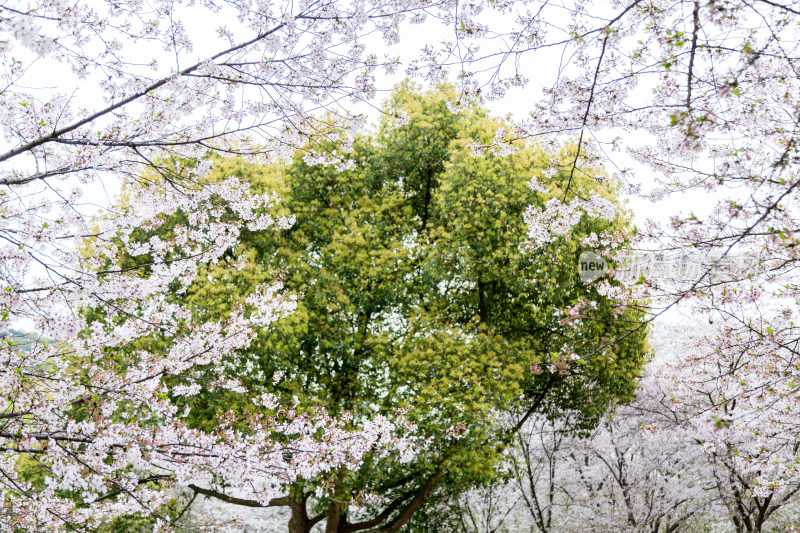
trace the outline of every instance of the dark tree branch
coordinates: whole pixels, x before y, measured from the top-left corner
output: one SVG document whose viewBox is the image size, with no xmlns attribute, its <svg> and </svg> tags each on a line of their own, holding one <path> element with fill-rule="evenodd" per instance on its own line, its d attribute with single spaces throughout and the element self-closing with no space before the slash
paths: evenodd
<svg viewBox="0 0 800 533">
<path fill-rule="evenodd" d="M 266 505 L 254 500 L 245 499 L 232 496 L 210 489 L 203 488 L 191 483 L 188 487 L 196 493 L 215 498 L 224 502 L 242 506 L 256 508 L 290 506 L 289 496 L 285 496 L 271 499 Z"/>
</svg>

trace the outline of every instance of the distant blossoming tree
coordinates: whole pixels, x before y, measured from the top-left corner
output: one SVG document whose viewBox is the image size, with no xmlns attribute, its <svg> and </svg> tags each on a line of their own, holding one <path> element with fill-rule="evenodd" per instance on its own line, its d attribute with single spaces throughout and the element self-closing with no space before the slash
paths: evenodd
<svg viewBox="0 0 800 533">
<path fill-rule="evenodd" d="M 706 483 L 738 531 L 762 532 L 792 505 L 797 506 L 800 490 L 800 476 L 796 470 L 800 445 L 797 428 L 800 423 L 797 413 L 797 359 L 792 350 L 784 345 L 788 324 L 779 319 L 792 313 L 773 309 L 768 320 L 751 320 L 750 325 L 754 333 L 763 329 L 761 336 L 742 333 L 735 318 L 684 334 L 687 338 L 676 346 L 675 357 L 659 372 L 658 379 L 662 382 L 678 426 L 686 432 L 683 440 L 687 446 L 701 451 L 708 469 Z"/>
</svg>

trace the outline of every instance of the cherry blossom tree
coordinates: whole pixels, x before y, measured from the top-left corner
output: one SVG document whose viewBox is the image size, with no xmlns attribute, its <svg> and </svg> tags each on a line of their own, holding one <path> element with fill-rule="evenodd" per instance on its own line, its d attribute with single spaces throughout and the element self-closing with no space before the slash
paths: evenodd
<svg viewBox="0 0 800 533">
<path fill-rule="evenodd" d="M 795 2 L 640 1 L 590 3 L 580 0 L 553 5 L 547 2 L 476 4 L 461 10 L 457 42 L 446 43 L 412 65 L 412 73 L 434 77 L 441 74 L 444 55 L 459 69 L 463 97 L 502 98 L 513 93 L 515 86 L 530 84 L 525 66 L 556 48 L 563 59 L 551 75 L 538 69 L 536 82 L 544 86 L 542 98 L 530 102 L 530 115 L 494 141 L 523 136 L 554 138 L 565 135 L 577 138 L 579 148 L 568 164 L 554 162 L 553 172 L 539 180 L 565 179 L 568 186 L 585 159 L 618 163 L 610 149 L 621 148 L 654 171 L 659 185 L 650 194 L 658 197 L 698 190 L 713 198 L 710 212 L 676 216 L 671 227 L 650 231 L 667 246 L 731 253 L 754 243 L 760 260 L 790 259 L 795 228 L 793 205 L 797 171 L 798 74 L 800 59 L 796 20 L 800 10 Z M 563 223 L 569 224 L 576 208 L 597 209 L 590 198 L 572 197 L 568 192 L 562 200 Z M 543 211 L 543 226 L 561 230 L 550 210 Z M 696 289 L 712 284 L 708 267 L 702 278 L 685 289 Z M 632 188 L 638 186 L 630 168 L 617 167 Z M 530 216 L 535 245 L 542 238 L 536 216 Z"/>
<path fill-rule="evenodd" d="M 800 8 L 796 2 L 691 0 L 675 2 L 652 1 L 590 2 L 579 0 L 554 4 L 548 2 L 472 4 L 461 10 L 456 40 L 434 48 L 410 66 L 410 73 L 437 79 L 449 65 L 459 72 L 463 98 L 499 99 L 521 94 L 516 87 L 540 84 L 544 93 L 522 112 L 530 112 L 483 149 L 509 150 L 509 139 L 534 136 L 556 144 L 566 139 L 578 143 L 573 160 L 564 163 L 553 160 L 551 169 L 532 181 L 535 188 L 558 182 L 565 191 L 560 203 L 530 210 L 527 217 L 533 250 L 557 237 L 580 220 L 582 213 L 607 216 L 608 207 L 598 198 L 584 197 L 570 186 L 588 160 L 608 165 L 631 193 L 646 187 L 646 199 L 681 198 L 695 210 L 674 215 L 668 225 L 652 222 L 639 230 L 639 249 L 652 253 L 695 254 L 700 258 L 698 269 L 671 269 L 666 276 L 647 275 L 638 296 L 648 296 L 654 315 L 684 300 L 700 299 L 699 309 L 706 313 L 731 313 L 722 308 L 731 299 L 752 301 L 770 295 L 766 287 L 780 286 L 783 297 L 797 297 L 794 269 L 797 260 L 798 112 L 800 108 L 800 43 L 796 21 Z M 557 68 L 536 70 L 535 80 L 526 66 L 556 58 Z M 605 248 L 611 260 L 621 256 Z M 635 162 L 644 180 L 630 165 Z M 624 148 L 625 158 L 613 153 Z M 606 290 L 616 292 L 612 282 Z"/>
<path fill-rule="evenodd" d="M 687 444 L 687 431 L 677 423 L 666 396 L 651 377 L 643 383 L 634 402 L 610 412 L 590 434 L 577 434 L 566 419 L 549 420 L 543 415 L 529 422 L 521 429 L 508 453 L 509 478 L 506 482 L 475 491 L 460 501 L 460 512 L 471 519 L 462 527 L 465 532 L 489 530 L 504 531 L 528 530 L 544 533 L 591 531 L 622 531 L 660 533 L 686 530 L 690 526 L 709 523 L 716 496 L 711 490 L 714 486 L 701 447 Z M 494 510 L 487 502 L 497 502 Z"/>
<path fill-rule="evenodd" d="M 702 326 L 688 321 L 656 327 L 652 340 L 657 357 L 633 401 L 610 412 L 589 435 L 575 434 L 564 420 L 533 419 L 522 428 L 509 455 L 510 481 L 476 491 L 458 503 L 467 516 L 478 516 L 463 531 L 481 530 L 471 524 L 490 524 L 500 532 L 505 525 L 529 524 L 535 531 L 647 531 L 652 533 L 689 530 L 697 526 L 742 532 L 783 531 L 795 525 L 800 493 L 797 471 L 796 365 L 789 351 L 768 339 L 759 343 L 738 331 L 734 320 Z M 489 501 L 506 506 L 498 509 L 485 505 Z M 762 353 L 750 352 L 761 345 Z M 770 328 L 778 323 L 772 318 Z"/>
<path fill-rule="evenodd" d="M 630 405 L 622 406 L 604 420 L 591 438 L 578 440 L 568 457 L 573 461 L 564 467 L 577 469 L 580 482 L 577 493 L 583 495 L 578 501 L 585 502 L 582 517 L 596 527 L 624 531 L 670 532 L 683 530 L 709 519 L 710 497 L 706 489 L 708 481 L 699 449 L 686 447 L 686 433 L 683 427 L 675 424 L 674 417 L 664 406 L 668 399 L 649 378 L 641 386 L 636 400 Z"/>
<path fill-rule="evenodd" d="M 797 362 L 792 350 L 786 348 L 784 334 L 790 334 L 791 326 L 780 321 L 781 311 L 779 307 L 760 320 L 751 319 L 751 332 L 744 332 L 733 318 L 686 335 L 682 351 L 660 372 L 659 379 L 663 383 L 671 405 L 686 434 L 685 443 L 702 451 L 709 469 L 708 480 L 738 532 L 761 532 L 781 517 L 783 507 L 797 505 L 800 483 L 796 466 L 800 441 L 797 434 L 796 394 Z"/>
<path fill-rule="evenodd" d="M 3 530 L 46 531 L 92 528 L 116 517 L 137 513 L 156 518 L 156 530 L 171 529 L 184 512 L 166 513 L 165 506 L 183 491 L 205 494 L 228 488 L 227 499 L 251 506 L 282 505 L 291 498 L 277 490 L 335 467 L 354 468 L 369 453 L 414 453 L 409 441 L 395 438 L 403 420 L 331 418 L 322 410 L 301 413 L 269 396 L 253 397 L 253 412 L 239 417 L 221 414 L 211 433 L 188 428 L 170 398 L 218 387 L 244 392 L 240 383 L 224 376 L 224 355 L 247 346 L 257 331 L 294 309 L 295 297 L 282 293 L 279 280 L 260 286 L 226 318 L 212 322 L 162 298 L 167 289 L 180 291 L 192 282 L 200 264 L 228 261 L 236 268 L 235 246 L 242 231 L 267 231 L 292 224 L 293 220 L 269 215 L 277 196 L 252 194 L 245 183 L 235 179 L 202 186 L 196 178 L 209 172 L 212 153 L 233 153 L 256 159 L 276 158 L 320 136 L 348 139 L 361 123 L 340 104 L 372 97 L 376 69 L 393 70 L 396 61 L 369 54 L 363 40 L 370 34 L 395 42 L 399 23 L 440 9 L 436 3 L 244 2 L 4 2 L 0 7 L 0 121 L 3 127 L 0 186 L 0 268 L 2 331 L 26 320 L 40 336 L 24 346 L 9 335 L 0 353 L 0 522 Z M 105 187 L 125 191 L 128 209 L 92 215 L 94 199 L 82 200 L 82 194 Z M 136 230 L 153 230 L 177 214 L 184 221 L 164 235 L 140 243 L 130 237 Z M 217 32 L 198 35 L 185 21 L 209 21 Z M 322 164 L 347 164 L 311 150 L 308 158 Z M 132 266 L 121 263 L 119 249 L 141 261 Z M 139 346 L 134 355 L 122 357 L 116 347 Z M 169 342 L 156 346 L 146 341 L 155 334 Z M 193 527 L 236 527 L 211 521 Z"/>
<path fill-rule="evenodd" d="M 611 151 L 620 148 L 655 176 L 656 186 L 645 195 L 651 199 L 682 198 L 695 210 L 674 215 L 667 225 L 652 222 L 640 229 L 638 247 L 666 269 L 636 272 L 640 282 L 626 294 L 650 307 L 653 316 L 680 303 L 689 303 L 702 320 L 725 324 L 695 344 L 665 375 L 680 406 L 687 443 L 693 440 L 707 451 L 720 495 L 739 531 L 760 531 L 771 514 L 793 498 L 796 490 L 794 465 L 798 459 L 795 413 L 798 280 L 798 135 L 800 120 L 800 47 L 797 2 L 726 2 L 693 0 L 684 2 L 636 1 L 600 3 L 541 4 L 515 12 L 518 24 L 495 54 L 473 54 L 462 75 L 465 95 L 482 91 L 498 98 L 522 79 L 519 65 L 528 57 L 557 46 L 566 58 L 529 117 L 520 121 L 512 136 L 576 136 L 579 148 L 574 161 L 538 178 L 534 186 L 556 179 L 571 183 L 583 159 L 616 161 Z M 600 208 L 591 199 L 565 193 L 560 205 L 547 210 L 530 209 L 528 218 L 533 249 L 552 239 L 579 220 L 581 211 L 591 214 Z M 459 44 L 476 43 L 493 30 L 468 12 Z M 632 170 L 620 166 L 618 174 L 634 191 L 639 186 Z M 597 283 L 612 295 L 627 292 L 610 279 Z M 630 251 L 615 252 L 605 247 L 609 259 L 621 261 Z"/>
</svg>

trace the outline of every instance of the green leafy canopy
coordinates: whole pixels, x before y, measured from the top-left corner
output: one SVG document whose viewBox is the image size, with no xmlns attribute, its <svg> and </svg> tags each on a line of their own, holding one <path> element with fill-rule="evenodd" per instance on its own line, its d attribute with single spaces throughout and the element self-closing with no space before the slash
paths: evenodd
<svg viewBox="0 0 800 533">
<path fill-rule="evenodd" d="M 229 370 L 253 392 L 270 391 L 309 410 L 321 405 L 334 414 L 353 412 L 356 421 L 402 409 L 432 443 L 412 464 L 399 464 L 394 458 L 370 459 L 359 471 L 335 475 L 334 497 L 347 501 L 359 490 L 375 490 L 390 499 L 423 484 L 437 468 L 442 468 L 441 493 L 459 490 L 493 478 L 506 435 L 497 428 L 498 413 L 523 413 L 533 406 L 557 416 L 569 414 L 578 428 L 588 428 L 613 403 L 631 396 L 646 352 L 644 331 L 625 335 L 639 319 L 634 310 L 615 315 L 614 304 L 578 279 L 579 236 L 622 229 L 629 223 L 622 218 L 612 221 L 584 218 L 570 234 L 533 253 L 524 249 L 526 234 L 523 213 L 529 205 L 543 206 L 548 199 L 561 196 L 565 176 L 554 176 L 548 193 L 533 192 L 527 185 L 532 176 L 541 174 L 552 156 L 533 144 L 520 142 L 510 155 L 474 154 L 472 143 L 490 143 L 503 123 L 476 105 L 451 113 L 446 104 L 457 96 L 447 85 L 425 93 L 411 84 L 402 84 L 389 98 L 378 131 L 357 137 L 349 155 L 356 163 L 350 171 L 305 163 L 301 152 L 289 163 L 260 168 L 237 159 L 219 159 L 210 180 L 235 175 L 247 178 L 256 190 L 282 193 L 281 209 L 297 218 L 290 230 L 245 233 L 240 254 L 248 259 L 242 270 L 223 263 L 209 266 L 182 299 L 205 317 L 223 316 L 257 285 L 281 276 L 286 291 L 302 294 L 297 311 L 263 331 L 247 352 L 230 356 Z M 213 425 L 218 411 L 254 408 L 246 397 L 215 390 L 187 400 L 191 407 L 190 422 L 198 427 Z M 554 313 L 583 299 L 597 301 L 597 311 L 578 328 L 563 327 Z M 568 346 L 585 357 L 566 373 L 531 373 L 531 363 L 547 364 Z M 617 197 L 592 178 L 602 171 L 585 167 L 573 181 L 572 191 Z M 460 439 L 451 436 L 454 425 L 468 429 Z M 392 118 L 402 113 L 410 120 L 400 127 Z M 272 375 L 280 370 L 284 378 L 273 384 Z M 322 143 L 322 147 L 335 153 L 340 147 Z M 557 155 L 571 161 L 569 149 Z"/>
</svg>

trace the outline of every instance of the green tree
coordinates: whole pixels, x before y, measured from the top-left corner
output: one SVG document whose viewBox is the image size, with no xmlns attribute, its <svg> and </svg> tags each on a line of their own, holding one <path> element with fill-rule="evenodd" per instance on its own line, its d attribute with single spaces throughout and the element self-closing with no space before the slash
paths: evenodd
<svg viewBox="0 0 800 533">
<path fill-rule="evenodd" d="M 496 413 L 515 412 L 521 417 L 538 410 L 557 416 L 569 413 L 578 428 L 589 428 L 611 403 L 630 397 L 646 351 L 643 330 L 630 335 L 630 324 L 640 319 L 634 310 L 615 315 L 615 304 L 578 279 L 579 236 L 625 228 L 627 220 L 603 221 L 586 217 L 567 235 L 534 254 L 525 251 L 524 209 L 562 195 L 561 176 L 554 176 L 548 194 L 531 191 L 528 180 L 547 166 L 549 156 L 532 144 L 519 142 L 511 155 L 474 155 L 473 143 L 489 144 L 504 124 L 476 105 L 454 113 L 446 105 L 456 97 L 449 86 L 425 93 L 407 83 L 396 90 L 385 107 L 386 118 L 375 133 L 356 138 L 348 155 L 338 146 L 322 144 L 329 151 L 355 160 L 350 170 L 306 163 L 301 152 L 288 164 L 261 168 L 236 160 L 219 160 L 214 176 L 237 175 L 245 177 L 258 188 L 283 194 L 282 208 L 298 220 L 288 231 L 245 234 L 242 254 L 248 261 L 233 269 L 235 259 L 208 267 L 185 296 L 201 314 L 223 314 L 257 284 L 280 276 L 287 291 L 302 294 L 297 312 L 264 330 L 247 352 L 233 355 L 228 363 L 232 373 L 254 392 L 270 391 L 309 410 L 321 405 L 334 414 L 350 413 L 355 425 L 377 414 L 390 416 L 402 409 L 428 442 L 412 462 L 402 462 L 398 456 L 369 458 L 358 472 L 339 471 L 291 488 L 282 503 L 291 507 L 290 532 L 305 532 L 322 520 L 328 532 L 395 531 L 404 526 L 425 528 L 424 513 L 417 513 L 431 497 L 445 497 L 492 478 L 511 429 L 499 429 Z M 188 400 L 191 424 L 202 427 L 215 424 L 217 412 L 254 408 L 239 397 L 215 391 Z M 597 310 L 579 327 L 564 327 L 555 312 L 582 300 L 596 302 Z M 584 169 L 571 185 L 571 194 L 615 196 L 615 191 L 601 188 L 593 178 L 600 169 Z M 365 490 L 380 494 L 382 501 L 356 513 L 348 503 Z M 531 364 L 549 365 L 558 360 L 562 371 L 531 373 Z M 564 363 L 567 350 L 583 355 L 579 361 Z M 393 116 L 407 115 L 408 123 L 396 126 Z M 325 487 L 327 496 L 314 497 L 316 487 Z M 225 487 L 213 487 L 217 496 L 223 495 Z"/>
</svg>

